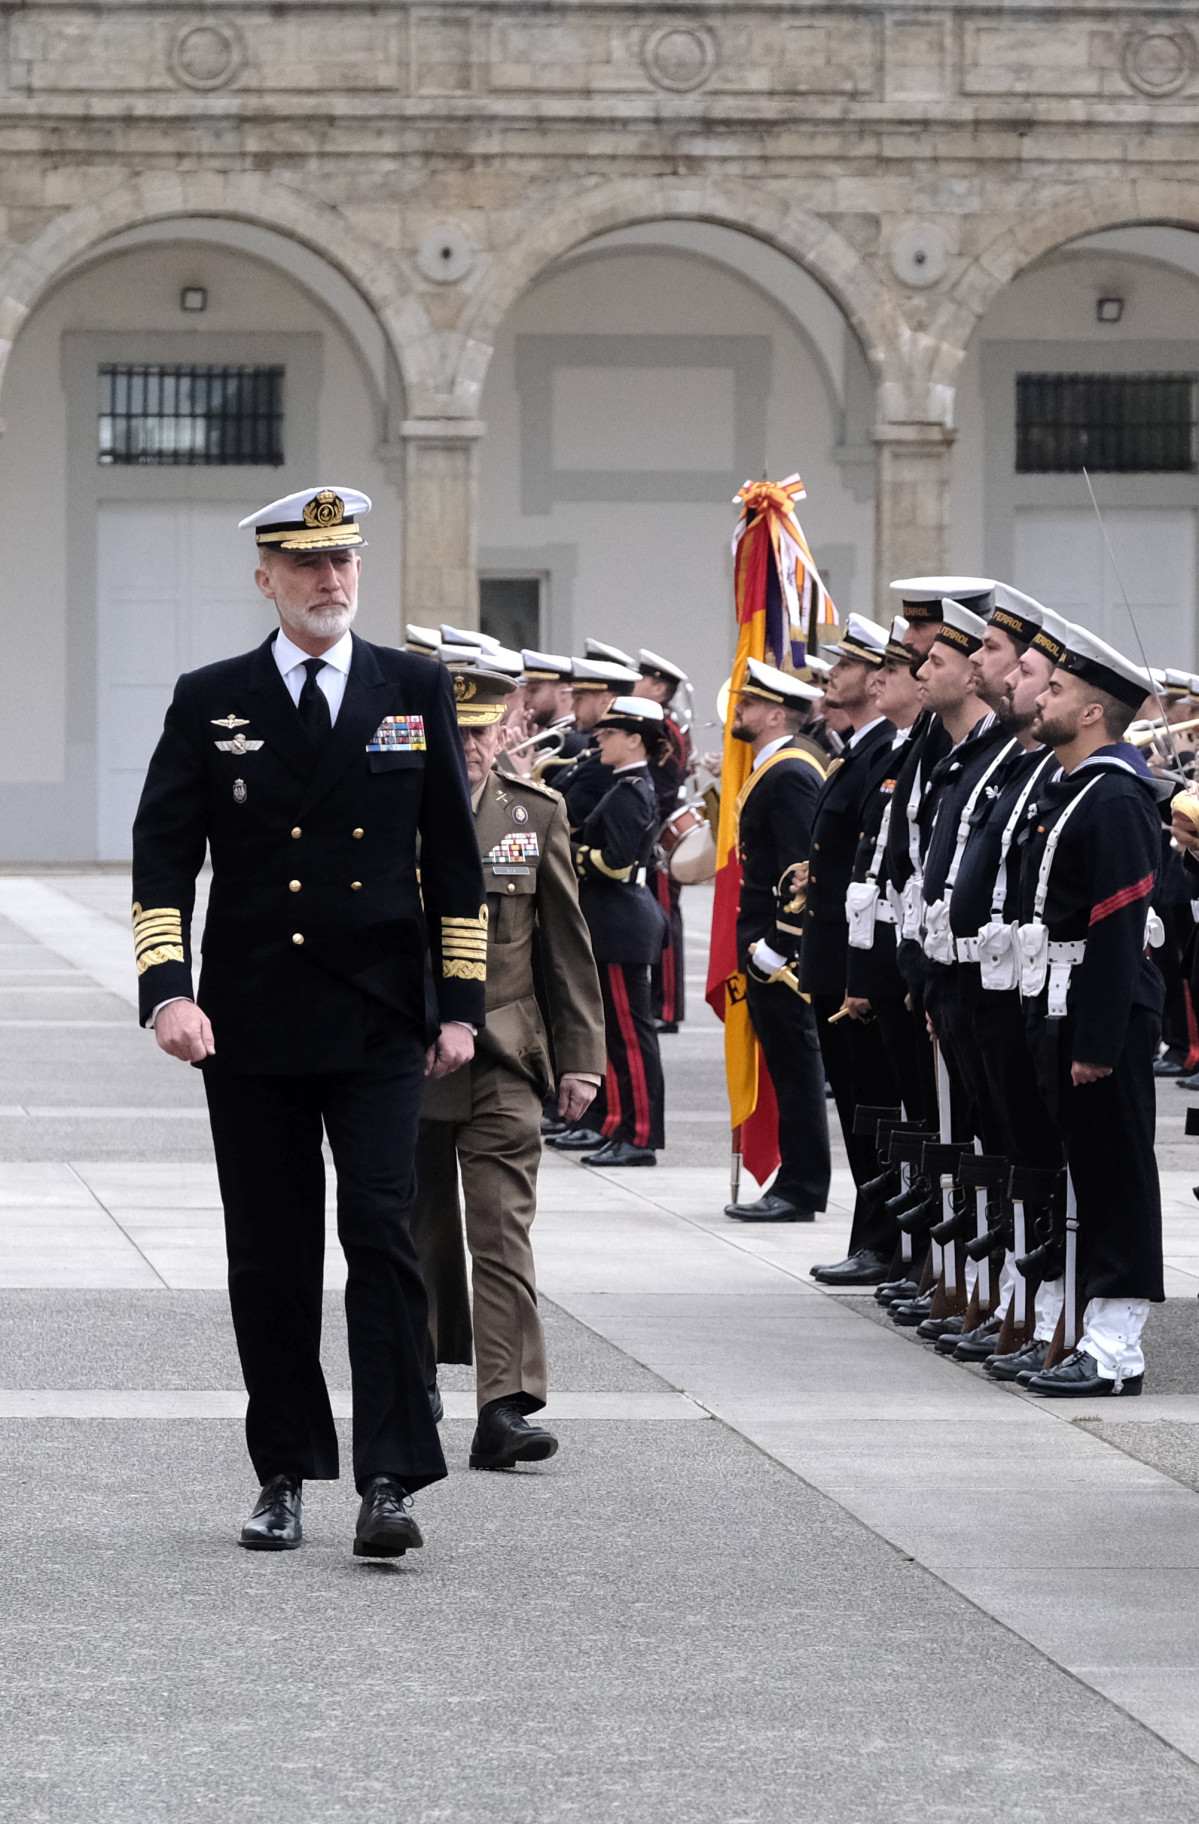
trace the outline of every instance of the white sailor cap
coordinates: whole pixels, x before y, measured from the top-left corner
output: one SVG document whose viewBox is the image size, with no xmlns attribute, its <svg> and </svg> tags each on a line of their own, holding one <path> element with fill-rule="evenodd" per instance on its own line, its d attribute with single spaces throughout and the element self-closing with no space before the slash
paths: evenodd
<svg viewBox="0 0 1199 1824">
<path fill-rule="evenodd" d="M 825 643 L 825 651 L 835 654 L 837 658 L 863 662 L 873 667 L 882 666 L 888 638 L 887 630 L 874 621 L 856 613 L 851 613 L 836 639 Z"/>
<path fill-rule="evenodd" d="M 585 640 L 584 651 L 586 658 L 617 664 L 636 673 L 636 664 L 631 655 L 610 644 L 589 637 Z"/>
<path fill-rule="evenodd" d="M 654 678 L 677 688 L 690 682 L 687 675 L 680 666 L 646 649 L 640 649 L 638 655 L 638 667 L 642 676 Z"/>
<path fill-rule="evenodd" d="M 902 615 L 897 615 L 892 618 L 885 654 L 886 659 L 898 660 L 910 664 L 914 656 L 913 649 L 904 643 L 905 637 L 909 630 L 909 621 Z"/>
<path fill-rule="evenodd" d="M 1067 648 L 1067 638 L 1073 626 L 1068 620 L 1051 609 L 1043 608 L 1041 626 L 1030 642 L 1031 649 L 1044 655 L 1055 667 L 1061 663 Z"/>
<path fill-rule="evenodd" d="M 500 644 L 499 640 L 479 629 L 472 630 L 464 629 L 442 623 L 439 630 L 442 642 L 448 644 L 476 645 L 485 651 L 495 650 Z"/>
<path fill-rule="evenodd" d="M 1173 668 L 1167 668 L 1165 672 L 1165 686 L 1168 691 L 1181 695 L 1189 695 L 1191 691 L 1191 675 L 1179 669 Z"/>
<path fill-rule="evenodd" d="M 942 619 L 933 643 L 943 643 L 968 657 L 981 649 L 988 624 L 971 609 L 952 597 L 945 597 L 942 601 Z"/>
<path fill-rule="evenodd" d="M 364 542 L 357 520 L 371 510 L 371 499 L 359 490 L 343 487 L 305 488 L 275 501 L 242 519 L 238 529 L 254 528 L 257 546 L 285 550 L 333 550 L 362 546 Z"/>
<path fill-rule="evenodd" d="M 477 645 L 469 645 L 460 642 L 442 642 L 434 655 L 444 664 L 453 669 L 465 666 L 479 666 L 485 658 L 490 659 L 490 654 L 485 655 L 483 649 Z"/>
<path fill-rule="evenodd" d="M 1115 649 L 1085 629 L 1070 625 L 1065 642 L 1066 650 L 1059 664 L 1060 668 L 1114 697 L 1126 706 L 1136 709 L 1154 690 L 1153 682 L 1147 670 L 1134 664 Z"/>
<path fill-rule="evenodd" d="M 1193 697 L 1199 698 L 1199 674 L 1193 674 L 1190 678 L 1190 692 Z"/>
<path fill-rule="evenodd" d="M 521 653 L 498 644 L 483 647 L 483 662 L 488 669 L 520 682 L 524 682 L 524 667 Z"/>
<path fill-rule="evenodd" d="M 988 624 L 1008 634 L 1011 639 L 1025 646 L 1030 644 L 1041 625 L 1045 609 L 1035 599 L 1002 582 L 996 582 L 994 586 L 994 601 Z"/>
<path fill-rule="evenodd" d="M 665 735 L 665 717 L 662 705 L 651 699 L 631 696 L 618 696 L 596 725 L 597 729 L 616 728 L 641 735 L 648 745 L 658 746 Z"/>
<path fill-rule="evenodd" d="M 805 682 L 821 687 L 833 669 L 833 662 L 812 652 L 807 652 L 802 666 L 797 667 L 795 675 Z"/>
<path fill-rule="evenodd" d="M 574 661 L 572 657 L 523 648 L 521 655 L 525 676 L 529 682 L 569 682 L 573 674 Z"/>
<path fill-rule="evenodd" d="M 989 612 L 994 579 L 963 576 L 931 576 L 896 579 L 889 587 L 901 596 L 904 614 L 909 621 L 938 621 L 942 619 L 942 603 L 947 598 L 960 602 L 980 614 Z"/>
<path fill-rule="evenodd" d="M 822 699 L 824 692 L 795 675 L 786 673 L 752 657 L 747 662 L 745 678 L 739 693 L 772 703 L 797 708 Z"/>
<path fill-rule="evenodd" d="M 571 682 L 573 689 L 605 691 L 618 691 L 625 687 L 630 688 L 638 682 L 640 675 L 631 665 L 624 665 L 611 661 L 587 659 L 574 659 L 572 666 Z"/>
<path fill-rule="evenodd" d="M 409 623 L 405 629 L 407 650 L 433 657 L 438 657 L 442 641 L 437 630 L 416 624 Z"/>
</svg>

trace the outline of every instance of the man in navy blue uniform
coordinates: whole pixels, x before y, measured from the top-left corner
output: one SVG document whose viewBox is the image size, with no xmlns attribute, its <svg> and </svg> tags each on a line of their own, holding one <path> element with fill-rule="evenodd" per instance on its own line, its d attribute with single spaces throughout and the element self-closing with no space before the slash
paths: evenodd
<svg viewBox="0 0 1199 1824">
<path fill-rule="evenodd" d="M 324 1245 L 324 1135 L 337 1169 L 338 1227 L 347 1262 L 346 1304 L 354 1407 L 353 1461 L 361 1503 L 354 1554 L 394 1557 L 423 1542 L 408 1508 L 411 1494 L 447 1473 L 425 1387 L 426 1298 L 408 1228 L 421 1080 L 467 1063 L 484 1010 L 487 909 L 448 671 L 433 661 L 369 644 L 353 635 L 366 495 L 324 487 L 289 496 L 250 516 L 260 558 L 254 581 L 279 612 L 280 628 L 255 651 L 180 677 L 152 760 L 134 828 L 134 927 L 142 1019 L 168 1054 L 203 1068 L 225 1216 L 233 1320 L 249 1397 L 246 1441 L 263 1490 L 240 1539 L 250 1549 L 290 1549 L 301 1544 L 302 1479 L 338 1477 L 338 1443 L 319 1357 Z M 196 877 L 209 850 L 213 871 L 198 995 L 193 988 L 190 930 Z"/>
</svg>

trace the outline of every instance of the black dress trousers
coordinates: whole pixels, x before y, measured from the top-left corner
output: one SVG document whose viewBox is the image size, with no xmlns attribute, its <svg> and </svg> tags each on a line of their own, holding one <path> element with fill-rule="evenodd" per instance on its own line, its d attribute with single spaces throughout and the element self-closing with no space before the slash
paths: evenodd
<svg viewBox="0 0 1199 1824">
<path fill-rule="evenodd" d="M 651 1008 L 650 971 L 648 965 L 600 963 L 599 976 L 604 1011 L 607 1071 L 604 1089 L 602 1132 L 606 1138 L 622 1140 L 639 1148 L 664 1148 L 664 1083 L 658 1039 Z M 588 1124 L 597 1118 L 593 1106 L 585 1119 Z"/>
<path fill-rule="evenodd" d="M 826 1208 L 830 1182 L 831 1163 L 822 1057 L 812 1008 L 783 983 L 761 983 L 747 978 L 747 1001 L 754 1030 L 760 1042 L 776 1095 L 779 1113 L 780 1168 L 770 1189 L 801 1209 L 819 1212 Z"/>
<path fill-rule="evenodd" d="M 232 1314 L 248 1395 L 247 1444 L 260 1480 L 285 1472 L 312 1479 L 335 1479 L 339 1473 L 338 1441 L 319 1358 L 325 1237 L 323 1133 L 327 1133 L 337 1174 L 337 1224 L 347 1263 L 346 1308 L 354 1413 L 353 1468 L 359 1491 L 373 1475 L 395 1475 L 411 1493 L 446 1476 L 446 1467 L 426 1391 L 427 1298 L 408 1228 L 414 1188 L 413 1164 L 425 1058 L 423 1035 L 379 1003 L 368 1011 L 367 1068 L 350 1073 L 284 1076 L 247 1075 L 206 1067 L 204 1075 L 225 1216 Z"/>
</svg>

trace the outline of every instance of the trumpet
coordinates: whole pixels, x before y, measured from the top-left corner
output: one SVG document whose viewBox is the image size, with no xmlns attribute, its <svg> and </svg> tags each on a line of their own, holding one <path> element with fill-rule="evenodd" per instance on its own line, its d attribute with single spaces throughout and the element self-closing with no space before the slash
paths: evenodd
<svg viewBox="0 0 1199 1824">
<path fill-rule="evenodd" d="M 558 719 L 504 751 L 510 754 L 515 754 L 544 743 L 549 744 L 544 747 L 545 756 L 548 757 L 560 751 L 564 743 L 566 734 L 574 725 L 573 714 Z"/>
<path fill-rule="evenodd" d="M 1170 725 L 1159 720 L 1148 726 L 1130 728 L 1125 738 L 1130 744 L 1140 748 L 1145 748 L 1167 735 L 1172 736 L 1199 728 L 1199 716 Z"/>
</svg>

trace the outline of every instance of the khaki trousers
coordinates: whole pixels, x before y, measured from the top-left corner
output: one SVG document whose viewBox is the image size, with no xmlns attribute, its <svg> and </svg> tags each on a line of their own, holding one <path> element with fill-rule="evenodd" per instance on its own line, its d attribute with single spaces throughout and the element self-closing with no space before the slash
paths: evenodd
<svg viewBox="0 0 1199 1824">
<path fill-rule="evenodd" d="M 468 1294 L 457 1174 L 461 1172 L 467 1246 L 470 1252 L 478 1407 L 498 1398 L 519 1395 L 529 1413 L 546 1404 L 546 1367 L 544 1337 L 537 1307 L 535 1272 L 530 1232 L 536 1209 L 536 1184 L 541 1155 L 541 1097 L 526 1079 L 485 1057 L 469 1065 L 470 1116 L 460 1121 L 422 1121 L 416 1156 L 417 1188 L 411 1230 L 429 1295 L 430 1330 L 437 1361 L 471 1362 L 471 1298 Z"/>
</svg>

